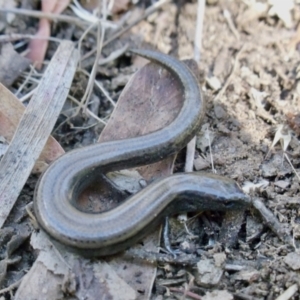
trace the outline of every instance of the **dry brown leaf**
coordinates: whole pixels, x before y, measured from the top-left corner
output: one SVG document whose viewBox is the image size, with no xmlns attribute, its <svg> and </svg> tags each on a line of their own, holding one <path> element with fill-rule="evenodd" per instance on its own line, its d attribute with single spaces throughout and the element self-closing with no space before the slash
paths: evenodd
<svg viewBox="0 0 300 300">
<path fill-rule="evenodd" d="M 37 69 L 40 69 L 44 60 L 45 55 L 48 47 L 48 38 L 50 37 L 51 29 L 51 22 L 47 19 L 41 19 L 39 23 L 39 28 L 36 34 L 36 38 L 31 40 L 28 47 L 29 51 L 27 56 L 35 65 Z M 47 13 L 53 13 L 60 14 L 68 5 L 71 0 L 54 0 L 56 1 L 42 0 L 42 12 Z"/>
<path fill-rule="evenodd" d="M 66 294 L 73 295 L 76 293 L 76 299 L 84 299 L 88 300 L 99 299 L 131 300 L 136 299 L 134 290 L 120 278 L 116 272 L 104 261 L 91 261 L 87 259 L 75 257 L 70 255 L 66 257 L 58 255 L 60 254 L 53 246 L 45 234 L 41 232 L 32 234 L 31 241 L 32 247 L 36 250 L 41 250 L 37 259 L 31 269 L 24 278 L 15 296 L 14 300 L 33 299 L 41 299 L 45 300 L 60 299 L 66 299 Z"/>
<path fill-rule="evenodd" d="M 30 60 L 22 56 L 14 50 L 12 44 L 8 43 L 4 44 L 1 48 L 0 63 L 0 82 L 6 86 L 11 86 L 11 85 L 29 65 L 30 64 Z"/>
<path fill-rule="evenodd" d="M 46 13 L 52 13 L 59 14 L 64 10 L 65 10 L 67 6 L 68 6 L 71 1 L 69 0 L 58 0 L 52 1 L 46 0 L 42 0 L 42 11 Z"/>
<path fill-rule="evenodd" d="M 32 39 L 29 43 L 29 47 L 28 45 L 29 53 L 25 56 L 32 61 L 37 69 L 41 69 L 44 59 L 48 46 L 48 42 L 47 38 L 50 37 L 50 21 L 46 19 L 41 19 L 39 23 L 39 28 L 36 34 L 35 35 L 35 39 Z"/>
<path fill-rule="evenodd" d="M 11 141 L 25 109 L 24 105 L 6 88 L 0 83 L 0 93 L 1 97 L 0 106 L 0 136 L 3 136 L 7 141 Z M 34 168 L 33 172 L 37 173 L 43 171 L 40 168 L 41 165 L 45 167 L 51 162 L 56 159 L 64 153 L 63 149 L 57 141 L 52 137 L 50 137 L 47 142 L 47 143 Z"/>
</svg>

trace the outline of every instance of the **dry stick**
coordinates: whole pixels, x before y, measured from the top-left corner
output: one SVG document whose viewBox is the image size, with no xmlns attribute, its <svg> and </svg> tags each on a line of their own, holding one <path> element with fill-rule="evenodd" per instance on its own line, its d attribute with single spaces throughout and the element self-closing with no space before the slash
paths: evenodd
<svg viewBox="0 0 300 300">
<path fill-rule="evenodd" d="M 294 284 L 291 286 L 286 290 L 278 297 L 277 296 L 276 300 L 287 300 L 293 297 L 294 295 L 298 290 L 298 284 Z"/>
<path fill-rule="evenodd" d="M 287 154 L 284 152 L 284 156 L 290 165 L 291 167 L 298 179 L 300 182 L 300 177 L 296 170 L 292 164 Z"/>
<path fill-rule="evenodd" d="M 196 140 L 196 136 L 194 136 L 192 140 L 188 143 L 186 153 L 186 158 L 184 171 L 187 172 L 192 172 L 193 170 L 194 158 L 195 154 Z"/>
<path fill-rule="evenodd" d="M 30 98 L 31 98 L 34 93 L 36 92 L 37 88 L 37 87 L 35 88 L 28 93 L 23 96 L 24 97 L 19 98 L 19 100 L 20 102 L 24 102 Z"/>
<path fill-rule="evenodd" d="M 0 294 L 1 294 L 12 291 L 13 289 L 18 288 L 21 283 L 23 279 L 23 276 L 21 279 L 16 282 L 12 284 L 6 288 L 0 290 Z"/>
<path fill-rule="evenodd" d="M 235 295 L 234 299 L 237 298 L 235 299 L 244 300 L 259 300 L 258 298 L 244 294 L 240 293 L 233 293 L 234 297 Z"/>
<path fill-rule="evenodd" d="M 226 9 L 224 9 L 223 14 L 228 24 L 229 28 L 232 32 L 237 40 L 240 40 L 240 37 L 239 33 L 236 28 L 232 20 L 230 12 Z"/>
<path fill-rule="evenodd" d="M 205 0 L 198 0 L 197 13 L 197 22 L 196 26 L 195 39 L 194 44 L 195 42 L 194 49 L 194 59 L 199 63 L 201 56 L 200 54 L 202 46 L 202 40 L 203 26 L 204 20 L 205 4 Z"/>
<path fill-rule="evenodd" d="M 71 23 L 82 26 L 82 25 L 89 24 L 89 22 L 83 20 L 77 17 L 59 14 L 47 13 L 39 11 L 35 11 L 31 10 L 16 8 L 0 8 L 0 13 L 10 13 L 19 14 L 31 17 L 38 18 L 44 18 L 55 22 L 58 21 L 62 22 Z"/>
<path fill-rule="evenodd" d="M 203 299 L 202 297 L 192 292 L 185 290 L 180 289 L 175 287 L 169 287 L 168 289 L 172 292 L 178 292 L 176 293 L 184 294 L 184 296 L 187 296 L 192 299 L 199 300 Z"/>
<path fill-rule="evenodd" d="M 1 35 L 0 38 L 0 43 L 4 43 L 16 41 L 22 39 L 32 39 L 47 40 L 59 43 L 63 40 L 61 39 L 50 37 L 37 37 L 36 35 L 24 34 L 19 34 L 11 33 L 13 34 Z"/>
<path fill-rule="evenodd" d="M 80 37 L 78 41 L 78 49 L 79 53 L 81 53 L 82 45 L 84 39 L 87 35 L 87 34 L 91 32 L 92 29 L 96 26 L 98 26 L 98 22 L 97 24 L 94 23 L 90 25 L 83 33 Z M 79 62 L 79 68 L 81 68 L 81 64 Z M 96 38 L 98 37 L 97 35 Z"/>
<path fill-rule="evenodd" d="M 118 32 L 117 32 L 109 38 L 103 42 L 103 47 L 107 45 L 113 41 L 118 38 L 133 27 L 134 26 L 138 24 L 139 22 L 143 20 L 156 11 L 165 4 L 170 2 L 172 0 L 160 0 L 148 8 L 143 15 L 135 20 L 130 24 Z M 92 55 L 98 50 L 96 49 L 92 49 L 92 50 L 84 55 L 81 59 L 81 61 L 85 60 L 86 59 Z"/>
<path fill-rule="evenodd" d="M 35 94 L 32 98 L 23 115 L 16 131 L 7 151 L 0 162 L 0 227 L 2 227 L 18 197 L 36 161 L 40 155 L 48 139 L 67 96 L 71 85 L 78 61 L 78 51 L 74 49 L 73 43 L 69 41 L 65 41 L 60 44 L 39 85 Z"/>
<path fill-rule="evenodd" d="M 90 75 L 89 73 L 89 78 L 87 86 L 84 94 L 80 102 L 79 103 L 78 107 L 73 115 L 69 117 L 63 122 L 62 122 L 56 130 L 72 118 L 77 116 L 79 113 L 82 108 L 86 114 L 87 113 L 91 116 L 98 120 L 100 122 L 104 124 L 106 124 L 104 121 L 98 118 L 92 112 L 88 110 L 87 106 L 88 104 L 88 100 L 89 100 L 95 83 L 95 79 L 97 70 L 97 61 L 99 60 L 101 53 L 105 31 L 104 27 L 102 26 L 102 22 L 107 18 L 106 7 L 106 0 L 102 2 L 103 6 L 103 12 L 104 10 L 103 16 L 104 14 L 103 20 L 99 20 L 98 24 L 97 25 L 97 52 L 95 61 L 92 70 Z M 94 26 L 91 26 L 82 34 L 85 35 L 87 31 L 91 29 Z M 112 98 L 108 97 L 109 101 Z"/>
<path fill-rule="evenodd" d="M 131 259 L 140 259 L 144 261 L 146 261 L 152 264 L 155 263 L 165 263 L 184 266 L 195 266 L 199 260 L 198 258 L 193 258 L 185 259 L 187 258 L 178 257 L 174 258 L 174 256 L 170 254 L 159 253 L 155 252 L 151 252 L 139 249 L 138 249 L 131 248 L 124 253 L 125 257 Z"/>
<path fill-rule="evenodd" d="M 97 30 L 97 49 L 96 56 L 92 70 L 89 79 L 87 87 L 85 93 L 82 98 L 81 103 L 82 104 L 84 108 L 84 112 L 85 112 L 87 108 L 88 102 L 92 93 L 93 88 L 96 75 L 98 66 L 98 61 L 100 58 L 101 53 L 105 34 L 105 29 L 103 25 L 102 27 L 102 22 L 106 20 L 107 18 L 107 1 L 105 0 L 102 3 L 102 11 L 103 19 L 98 23 Z M 79 112 L 80 110 L 80 106 L 78 111 Z M 99 6 L 100 6 L 100 2 L 99 1 Z M 99 8 L 99 13 L 100 11 L 100 7 Z"/>
<path fill-rule="evenodd" d="M 100 57 L 103 45 L 104 36 L 105 34 L 105 30 L 101 23 L 99 22 L 97 30 L 97 50 L 96 57 L 89 79 L 87 87 L 85 93 L 82 98 L 81 102 L 84 106 L 84 112 L 87 108 L 88 102 L 92 93 L 94 84 L 94 81 L 96 76 L 98 65 L 98 61 Z M 106 1 L 103 2 L 106 4 Z"/>
<path fill-rule="evenodd" d="M 264 204 L 260 199 L 256 198 L 254 198 L 252 202 L 253 206 L 260 215 L 263 221 L 263 223 L 267 225 L 282 241 L 292 246 L 293 246 L 293 241 L 291 237 L 284 229 L 281 224 L 274 215 Z"/>
<path fill-rule="evenodd" d="M 197 17 L 197 21 L 195 37 L 194 53 L 194 57 L 197 63 L 199 63 L 200 59 L 200 53 L 202 42 L 203 21 L 204 21 L 205 0 L 198 0 Z M 195 153 L 196 141 L 196 137 L 195 137 L 188 143 L 187 148 L 186 157 L 185 168 L 185 172 L 192 172 L 193 170 L 193 166 Z"/>
</svg>

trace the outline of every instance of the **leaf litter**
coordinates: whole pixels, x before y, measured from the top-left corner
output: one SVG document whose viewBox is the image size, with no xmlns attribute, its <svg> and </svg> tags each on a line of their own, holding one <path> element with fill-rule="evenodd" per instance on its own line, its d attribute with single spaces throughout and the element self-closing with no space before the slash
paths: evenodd
<svg viewBox="0 0 300 300">
<path fill-rule="evenodd" d="M 217 173 L 233 178 L 241 185 L 249 181 L 247 190 L 261 201 L 255 202 L 261 214 L 253 224 L 257 224 L 241 230 L 234 247 L 219 243 L 218 237 L 225 224 L 229 224 L 230 216 L 225 217 L 221 226 L 219 214 L 212 212 L 193 219 L 188 228 L 198 239 L 187 240 L 183 233 L 171 240 L 174 245 L 189 243 L 188 249 L 193 249 L 193 258 L 198 257 L 199 261 L 210 260 L 211 272 L 215 268 L 214 255 L 226 252 L 224 264 L 218 264 L 223 274 L 211 293 L 211 287 L 199 287 L 197 283 L 206 278 L 198 278 L 196 284 L 182 267 L 173 267 L 167 263 L 163 269 L 158 269 L 153 297 L 184 294 L 195 299 L 199 294 L 203 298 L 214 299 L 213 293 L 229 297 L 251 297 L 255 299 L 287 299 L 298 296 L 299 272 L 291 268 L 299 244 L 297 231 L 298 221 L 299 180 L 295 174 L 299 173 L 299 147 L 297 117 L 299 107 L 297 67 L 299 60 L 296 25 L 299 20 L 299 8 L 295 1 L 289 1 L 290 5 L 280 6 L 280 1 L 206 1 L 200 67 L 200 78 L 208 104 L 205 122 L 213 132 L 213 139 L 195 155 L 211 156 Z M 101 53 L 111 53 L 126 44 L 140 46 L 141 39 L 164 52 L 169 52 L 182 58 L 191 57 L 192 52 L 197 8 L 197 2 L 177 4 L 170 3 L 148 19 L 142 20 L 131 32 L 124 35 L 114 43 L 107 44 Z M 99 105 L 81 107 L 78 114 L 60 118 L 59 122 L 64 122 L 56 131 L 56 136 L 67 150 L 81 145 L 82 140 L 89 144 L 97 139 L 103 126 L 92 114 L 107 123 L 107 118 L 112 110 L 111 103 L 100 90 L 92 87 L 92 94 L 100 99 Z M 116 62 L 110 59 L 107 63 L 96 68 L 97 79 L 117 105 L 116 113 L 121 102 L 120 91 L 126 80 L 124 61 L 117 57 L 124 52 L 116 52 Z M 90 271 L 89 263 L 81 262 L 64 274 L 67 288 L 54 290 L 63 295 L 77 293 L 71 280 L 86 272 L 91 283 L 96 273 Z M 132 272 L 134 276 L 130 284 L 138 293 L 144 300 L 151 291 L 150 279 L 144 280 L 143 272 L 137 270 Z M 77 112 L 78 101 L 84 96 L 85 87 L 77 73 L 69 93 L 77 102 L 70 102 L 69 108 Z M 51 33 L 64 38 L 83 35 L 83 30 L 79 27 L 74 30 L 71 25 L 64 27 L 58 23 Z M 81 49 L 84 54 L 95 52 L 96 31 L 90 30 L 84 38 Z M 106 139 L 115 139 L 120 129 L 130 116 L 113 117 L 109 123 L 120 118 L 119 124 Z M 112 258 L 109 263 L 128 271 L 128 265 Z M 26 293 L 25 283 L 29 283 L 28 276 L 18 294 L 20 300 Z M 149 167 L 141 173 L 148 180 L 153 180 L 155 176 L 150 174 Z M 161 282 L 163 278 L 169 278 L 175 287 L 169 288 Z M 52 57 L 55 47 L 50 42 L 47 57 Z M 199 168 L 208 170 L 211 164 L 202 161 Z M 245 215 L 245 220 L 240 217 L 238 229 L 251 217 Z M 173 164 L 171 159 L 166 165 L 166 175 L 170 170 Z M 229 263 L 234 270 L 244 267 L 242 271 L 226 271 Z M 175 164 L 177 170 L 183 168 L 182 159 Z M 214 83 L 205 82 L 205 77 L 213 78 L 217 78 Z M 274 135 L 272 130 L 274 124 L 281 127 Z M 290 164 L 283 159 L 282 152 L 290 158 Z M 278 141 L 282 141 L 283 149 L 275 148 Z M 37 272 L 31 279 L 33 283 L 41 273 Z M 112 85 L 115 74 L 121 77 Z M 152 168 L 162 174 L 161 166 Z M 87 282 L 79 280 L 81 289 Z M 282 242 L 292 234 L 294 239 Z M 32 270 L 39 270 L 37 262 Z M 221 293 L 225 286 L 227 295 Z M 157 20 L 169 20 L 165 24 Z M 123 277 L 129 277 L 128 273 L 124 272 Z M 22 91 L 20 97 L 26 96 Z"/>
</svg>

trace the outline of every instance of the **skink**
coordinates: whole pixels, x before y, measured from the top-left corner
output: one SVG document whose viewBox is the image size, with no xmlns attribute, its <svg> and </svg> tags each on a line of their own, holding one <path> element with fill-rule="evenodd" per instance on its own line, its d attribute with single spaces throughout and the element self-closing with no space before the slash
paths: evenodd
<svg viewBox="0 0 300 300">
<path fill-rule="evenodd" d="M 177 174 L 163 179 L 150 185 L 114 209 L 103 213 L 91 214 L 80 211 L 73 205 L 82 191 L 102 174 L 111 171 L 144 165 L 156 162 L 182 149 L 196 133 L 202 121 L 204 112 L 203 101 L 197 79 L 185 64 L 170 56 L 153 51 L 145 50 L 131 50 L 136 54 L 146 58 L 164 67 L 178 79 L 183 89 L 184 102 L 181 110 L 173 122 L 161 130 L 139 137 L 96 144 L 69 152 L 53 162 L 41 177 L 36 188 L 34 198 L 34 208 L 37 219 L 42 228 L 55 240 L 86 256 L 100 256 L 113 254 L 122 251 L 138 241 L 162 221 L 164 216 L 182 212 L 205 210 L 213 210 L 224 211 L 242 208 L 249 204 L 249 198 L 242 192 L 234 181 L 219 176 L 200 173 Z"/>
</svg>

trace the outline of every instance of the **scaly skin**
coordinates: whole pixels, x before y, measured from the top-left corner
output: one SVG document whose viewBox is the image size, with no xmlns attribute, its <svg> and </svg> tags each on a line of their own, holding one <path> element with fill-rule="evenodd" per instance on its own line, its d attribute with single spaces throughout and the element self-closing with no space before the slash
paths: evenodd
<svg viewBox="0 0 300 300">
<path fill-rule="evenodd" d="M 240 190 L 233 181 L 214 175 L 199 173 L 177 174 L 150 185 L 111 211 L 98 214 L 90 214 L 78 210 L 71 204 L 76 202 L 81 191 L 98 177 L 100 173 L 121 169 L 131 168 L 156 162 L 182 149 L 196 133 L 202 121 L 204 113 L 203 101 L 197 79 L 185 64 L 170 56 L 153 51 L 145 50 L 132 50 L 131 52 L 146 58 L 164 67 L 179 80 L 184 92 L 184 102 L 183 107 L 174 121 L 164 128 L 155 132 L 139 137 L 96 144 L 66 153 L 52 164 L 41 177 L 36 188 L 34 199 L 35 214 L 40 225 L 49 235 L 72 250 L 81 253 L 86 256 L 98 256 L 114 254 L 127 248 L 149 233 L 161 220 L 164 216 L 178 212 L 204 210 L 223 210 L 238 209 L 248 204 L 249 200 Z"/>
</svg>

